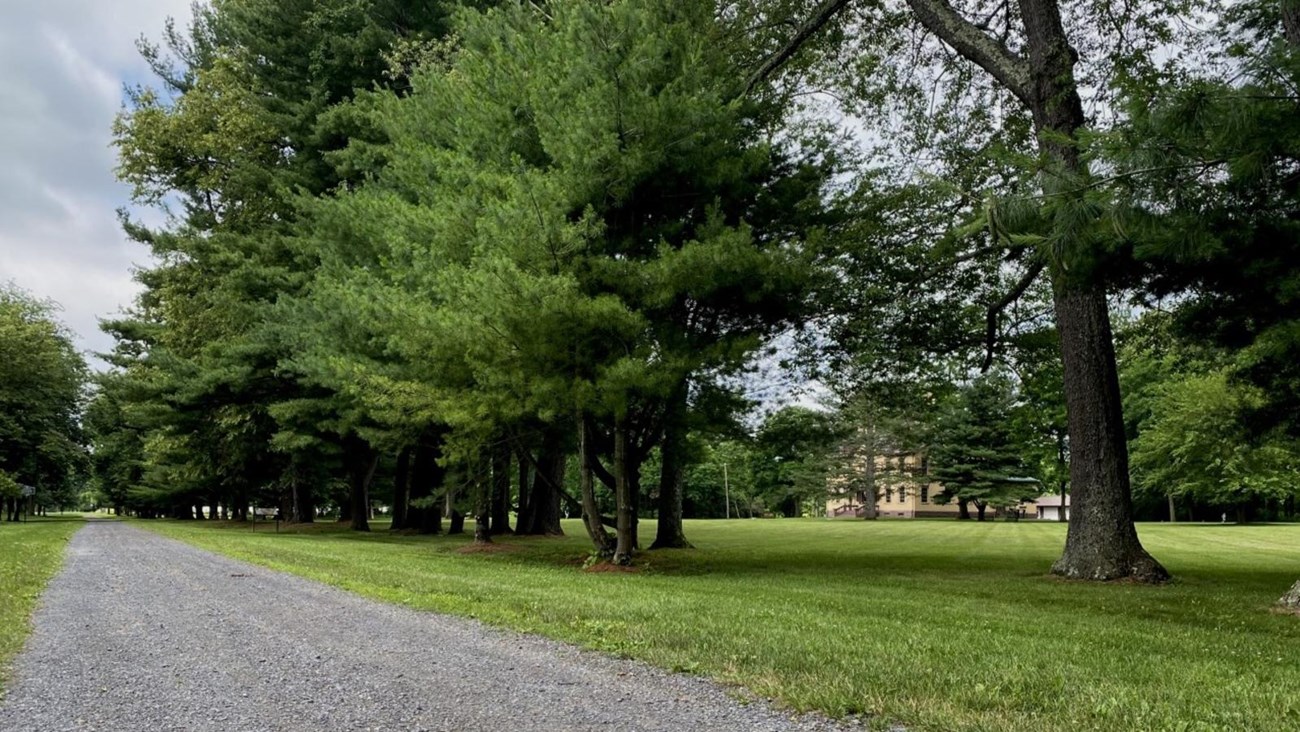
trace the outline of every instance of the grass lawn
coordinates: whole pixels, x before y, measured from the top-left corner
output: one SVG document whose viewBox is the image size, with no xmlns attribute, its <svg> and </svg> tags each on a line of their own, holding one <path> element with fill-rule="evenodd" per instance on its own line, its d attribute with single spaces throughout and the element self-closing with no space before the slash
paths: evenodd
<svg viewBox="0 0 1300 732">
<path fill-rule="evenodd" d="M 504 538 L 497 552 L 465 553 L 468 537 L 420 537 L 352 534 L 329 525 L 276 534 L 272 528 L 202 522 L 140 522 L 144 527 L 232 556 L 324 581 L 379 600 L 479 618 L 491 624 L 534 632 L 734 683 L 802 710 L 870 714 L 881 724 L 897 720 L 912 730 L 1262 730 L 1300 730 L 1300 618 L 1270 613 L 1270 604 L 1300 577 L 1300 526 L 1143 525 L 1141 539 L 1178 579 L 1163 587 L 1065 582 L 1046 574 L 1064 542 L 1063 524 L 926 521 L 830 522 L 815 520 L 688 521 L 686 532 L 698 549 L 645 553 L 638 573 L 582 572 L 587 545 L 577 521 L 566 523 L 567 539 Z M 642 536 L 653 537 L 653 521 L 646 521 Z"/>
<path fill-rule="evenodd" d="M 66 543 L 73 533 L 83 525 L 80 515 L 45 518 L 34 518 L 24 523 L 0 523 L 0 693 L 7 676 L 9 663 L 21 648 L 30 630 L 30 616 L 43 589 L 62 564 Z"/>
</svg>

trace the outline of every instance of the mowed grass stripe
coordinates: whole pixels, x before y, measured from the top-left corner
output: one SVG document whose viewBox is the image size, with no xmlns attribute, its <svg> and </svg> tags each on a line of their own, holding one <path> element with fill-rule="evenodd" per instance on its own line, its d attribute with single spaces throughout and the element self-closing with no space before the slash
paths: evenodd
<svg viewBox="0 0 1300 732">
<path fill-rule="evenodd" d="M 698 549 L 645 553 L 639 574 L 582 572 L 587 546 L 577 521 L 566 523 L 566 539 L 502 538 L 507 551 L 460 554 L 468 538 L 359 535 L 329 526 L 282 533 L 204 522 L 141 522 L 143 526 L 231 556 L 317 579 L 379 600 L 474 617 L 496 625 L 546 635 L 735 683 L 801 710 L 867 714 L 917 730 L 1300 730 L 1300 619 L 1269 613 L 1270 604 L 1300 575 L 1300 526 L 1143 525 L 1141 538 L 1178 578 L 1166 587 L 1065 582 L 1047 574 L 1064 541 L 1064 524 L 925 521 L 834 522 L 803 520 L 687 522 L 687 533 Z M 646 521 L 643 536 L 653 536 L 653 521 Z"/>
<path fill-rule="evenodd" d="M 0 695 L 8 678 L 10 662 L 20 650 L 31 629 L 30 618 L 42 591 L 61 566 L 67 541 L 85 523 L 79 518 L 36 518 L 20 523 L 0 523 Z"/>
</svg>

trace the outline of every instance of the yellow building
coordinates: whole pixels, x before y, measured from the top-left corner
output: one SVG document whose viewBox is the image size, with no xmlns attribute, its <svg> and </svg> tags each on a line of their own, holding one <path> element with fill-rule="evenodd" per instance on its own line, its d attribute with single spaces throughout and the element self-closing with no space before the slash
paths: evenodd
<svg viewBox="0 0 1300 732">
<path fill-rule="evenodd" d="M 928 459 L 916 453 L 899 453 L 875 457 L 876 508 L 878 517 L 917 518 L 956 518 L 960 513 L 958 502 L 942 503 L 937 500 L 944 492 L 942 484 L 928 479 L 929 473 Z M 855 476 L 834 476 L 828 482 L 829 493 L 825 515 L 829 518 L 862 518 L 865 510 L 862 501 L 850 484 L 859 481 L 865 466 L 859 465 Z M 1038 518 L 1038 511 L 1034 501 L 1024 501 L 1016 509 L 1018 518 Z M 1002 517 L 1008 513 L 989 509 L 985 518 Z M 977 516 L 976 506 L 970 504 L 969 509 L 971 517 Z"/>
</svg>

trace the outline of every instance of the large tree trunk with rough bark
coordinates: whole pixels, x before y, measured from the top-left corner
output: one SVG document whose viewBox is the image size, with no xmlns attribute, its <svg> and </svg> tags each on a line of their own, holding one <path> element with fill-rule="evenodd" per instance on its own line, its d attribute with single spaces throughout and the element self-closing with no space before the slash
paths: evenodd
<svg viewBox="0 0 1300 732">
<path fill-rule="evenodd" d="M 1071 502 L 1066 544 L 1062 557 L 1053 565 L 1053 572 L 1067 577 L 1094 580 L 1134 579 L 1153 582 L 1168 579 L 1167 571 L 1141 546 L 1133 523 L 1127 449 L 1123 426 L 1118 379 L 1104 290 L 1098 286 L 1091 289 L 1059 288 L 1055 300 L 1065 373 L 1064 379 L 1072 457 L 1070 467 Z"/>
<path fill-rule="evenodd" d="M 688 395 L 687 384 L 683 381 L 670 397 L 665 416 L 663 440 L 661 446 L 661 468 L 656 537 L 650 549 L 673 548 L 688 548 L 692 546 L 684 535 L 683 522 L 683 494 L 686 468 L 687 402 Z"/>
<path fill-rule="evenodd" d="M 1067 266 L 1058 261 L 1052 268 L 1056 322 L 1060 334 L 1070 440 L 1072 509 L 1065 551 L 1052 570 L 1067 577 L 1103 580 L 1127 578 L 1158 582 L 1168 574 L 1141 546 L 1133 526 L 1126 443 L 1120 412 L 1119 391 L 1103 274 L 1085 253 Z M 963 56 L 981 67 L 1016 96 L 1031 113 L 1039 148 L 1049 167 L 1039 175 L 1044 195 L 1066 195 L 1087 176 L 1087 167 L 1079 153 L 1076 135 L 1086 122 L 1074 74 L 1077 53 L 1070 46 L 1061 21 L 1059 0 L 1019 0 L 1027 57 L 1011 52 L 1003 42 L 956 11 L 947 0 L 906 0 L 919 22 Z"/>
<path fill-rule="evenodd" d="M 1131 578 L 1143 581 L 1164 581 L 1169 575 L 1142 547 L 1133 524 L 1128 458 L 1115 357 L 1103 271 L 1087 262 L 1075 273 L 1058 263 L 1053 269 L 1054 307 L 1061 345 L 1071 458 L 1070 470 L 1072 502 L 1066 548 L 1052 571 L 1067 577 L 1098 580 Z M 1077 145 L 1078 132 L 1086 122 L 1073 71 L 1078 54 L 1070 47 L 1061 22 L 1058 0 L 1020 0 L 1029 60 L 1029 81 L 1026 93 L 1039 145 L 1051 167 L 1041 174 L 1044 194 L 1060 194 L 1065 186 L 1077 185 L 1088 172 Z"/>
</svg>

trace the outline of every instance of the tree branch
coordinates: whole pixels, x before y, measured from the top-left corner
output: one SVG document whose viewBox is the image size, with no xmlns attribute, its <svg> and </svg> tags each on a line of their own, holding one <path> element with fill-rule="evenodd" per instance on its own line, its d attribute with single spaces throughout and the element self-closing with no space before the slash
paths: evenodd
<svg viewBox="0 0 1300 732">
<path fill-rule="evenodd" d="M 615 479 L 613 475 L 601 462 L 598 456 L 595 455 L 593 450 L 589 460 L 589 465 L 594 475 L 608 488 L 612 490 L 615 484 Z"/>
<path fill-rule="evenodd" d="M 913 13 L 924 27 L 963 56 L 981 67 L 1001 83 L 1026 105 L 1031 104 L 1030 89 L 1030 70 L 1026 60 L 1014 54 L 1001 43 L 964 17 L 946 0 L 906 0 Z"/>
<path fill-rule="evenodd" d="M 813 12 L 806 22 L 800 26 L 792 37 L 776 52 L 767 58 L 763 63 L 746 81 L 743 93 L 747 94 L 777 71 L 798 52 L 805 42 L 822 28 L 849 4 L 850 0 L 824 0 Z"/>
<path fill-rule="evenodd" d="M 996 344 L 998 319 L 1001 313 L 1024 294 L 1043 270 L 1045 266 L 1043 260 L 1039 259 L 1033 263 L 1011 290 L 999 300 L 989 307 L 986 318 L 986 333 L 985 338 L 986 354 L 980 370 L 984 374 L 991 368 L 994 357 L 994 349 Z"/>
</svg>

